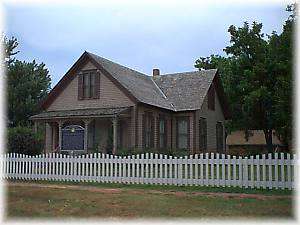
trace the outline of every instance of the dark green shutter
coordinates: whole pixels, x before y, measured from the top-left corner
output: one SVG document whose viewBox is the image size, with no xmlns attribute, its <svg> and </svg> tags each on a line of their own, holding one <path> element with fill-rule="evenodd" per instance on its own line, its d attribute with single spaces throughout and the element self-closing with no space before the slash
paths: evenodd
<svg viewBox="0 0 300 225">
<path fill-rule="evenodd" d="M 99 99 L 100 95 L 100 75 L 97 71 L 94 76 L 95 76 L 94 92 L 94 95 L 93 95 L 95 99 Z"/>
</svg>

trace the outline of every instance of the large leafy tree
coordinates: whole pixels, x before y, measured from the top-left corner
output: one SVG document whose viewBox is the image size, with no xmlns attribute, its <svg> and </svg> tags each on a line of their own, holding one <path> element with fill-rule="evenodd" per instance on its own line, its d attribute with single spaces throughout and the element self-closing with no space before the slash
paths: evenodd
<svg viewBox="0 0 300 225">
<path fill-rule="evenodd" d="M 228 30 L 230 34 L 230 44 L 224 50 L 228 57 L 212 55 L 209 57 L 202 57 L 196 61 L 195 67 L 201 69 L 218 68 L 220 72 L 226 95 L 228 97 L 232 114 L 232 120 L 226 125 L 229 130 L 243 129 L 247 138 L 251 129 L 263 129 L 267 145 L 270 152 L 272 151 L 272 130 L 276 131 L 278 135 L 286 144 L 291 137 L 291 92 L 292 88 L 291 84 L 292 68 L 292 32 L 294 16 L 291 16 L 286 22 L 282 34 L 278 35 L 274 32 L 269 36 L 265 37 L 262 31 L 262 24 L 253 22 L 251 27 L 246 21 L 243 26 L 238 28 L 232 25 Z M 295 7 L 291 6 L 288 10 L 293 11 Z"/>
<path fill-rule="evenodd" d="M 292 138 L 292 99 L 293 85 L 292 81 L 293 77 L 293 63 L 294 59 L 293 55 L 294 45 L 294 28 L 296 13 L 296 5 L 292 4 L 287 7 L 287 11 L 292 13 L 291 14 L 288 19 L 285 23 L 283 27 L 283 32 L 279 35 L 274 31 L 269 37 L 268 56 L 267 61 L 268 67 L 268 71 L 272 76 L 276 76 L 276 83 L 275 85 L 276 91 L 274 94 L 274 124 L 277 135 L 282 142 L 289 146 Z"/>
<path fill-rule="evenodd" d="M 8 99 L 7 103 L 8 107 L 8 118 L 10 127 L 21 126 L 25 126 L 30 125 L 29 117 L 34 114 L 40 112 L 39 102 L 46 97 L 50 89 L 51 80 L 48 69 L 46 68 L 44 63 L 37 64 L 35 60 L 31 62 L 20 61 L 15 59 L 14 56 L 19 52 L 15 50 L 18 45 L 17 39 L 13 38 L 9 39 L 7 38 L 3 38 L 6 56 L 5 57 L 6 72 L 7 90 L 7 95 Z"/>
</svg>

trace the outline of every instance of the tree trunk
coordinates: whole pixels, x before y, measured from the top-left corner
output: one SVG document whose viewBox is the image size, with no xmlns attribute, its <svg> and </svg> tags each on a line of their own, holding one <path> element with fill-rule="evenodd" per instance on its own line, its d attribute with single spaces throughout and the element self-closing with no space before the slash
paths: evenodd
<svg viewBox="0 0 300 225">
<path fill-rule="evenodd" d="M 273 151 L 272 135 L 272 130 L 270 129 L 266 129 L 268 130 L 264 130 L 264 133 L 267 146 L 268 153 L 272 153 Z"/>
</svg>

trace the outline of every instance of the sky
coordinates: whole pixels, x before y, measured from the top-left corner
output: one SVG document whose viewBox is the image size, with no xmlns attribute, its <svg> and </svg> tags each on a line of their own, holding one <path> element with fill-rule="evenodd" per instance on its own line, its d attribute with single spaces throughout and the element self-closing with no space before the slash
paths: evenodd
<svg viewBox="0 0 300 225">
<path fill-rule="evenodd" d="M 241 27 L 246 20 L 250 23 L 254 21 L 263 23 L 263 33 L 282 32 L 282 25 L 289 15 L 285 10 L 287 2 L 281 1 L 257 3 L 249 1 L 245 4 L 220 1 L 209 4 L 204 1 L 166 1 L 162 3 L 157 1 L 120 1 L 101 2 L 80 1 L 75 4 L 69 4 L 53 1 L 53 3 L 42 4 L 37 2 L 29 4 L 18 4 L 14 2 L 7 2 L 3 3 L 4 19 L 4 32 L 8 37 L 15 36 L 19 42 L 17 59 L 28 61 L 35 60 L 39 63 L 44 62 L 49 70 L 52 78 L 52 87 L 59 81 L 85 50 L 149 75 L 151 74 L 153 68 L 160 68 L 161 74 L 190 71 L 196 70 L 193 65 L 197 58 L 214 54 L 225 55 L 223 50 L 229 43 L 230 37 L 227 30 L 230 25 Z"/>
</svg>

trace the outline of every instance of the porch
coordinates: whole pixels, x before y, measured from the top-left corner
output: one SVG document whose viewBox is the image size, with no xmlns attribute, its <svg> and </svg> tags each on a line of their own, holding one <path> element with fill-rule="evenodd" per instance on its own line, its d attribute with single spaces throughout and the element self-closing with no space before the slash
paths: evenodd
<svg viewBox="0 0 300 225">
<path fill-rule="evenodd" d="M 127 148 L 131 146 L 130 139 L 131 141 L 130 132 L 131 123 L 130 114 L 131 110 L 130 107 L 123 107 L 119 108 L 86 109 L 75 110 L 57 111 L 45 112 L 31 117 L 35 124 L 35 130 L 37 127 L 38 123 L 45 123 L 46 128 L 45 131 L 45 152 L 58 152 L 72 154 L 79 154 L 93 152 L 98 152 L 116 154 L 118 148 Z"/>
</svg>

